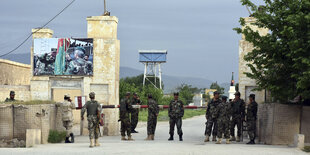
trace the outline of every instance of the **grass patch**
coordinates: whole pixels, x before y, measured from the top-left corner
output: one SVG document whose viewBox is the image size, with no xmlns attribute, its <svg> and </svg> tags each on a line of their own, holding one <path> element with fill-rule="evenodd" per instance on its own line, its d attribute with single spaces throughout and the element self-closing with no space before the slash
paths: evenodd
<svg viewBox="0 0 310 155">
<path fill-rule="evenodd" d="M 185 109 L 184 114 L 183 120 L 184 119 L 190 118 L 196 116 L 205 115 L 206 110 L 204 109 Z M 162 110 L 160 110 L 158 118 L 158 121 L 169 121 L 168 112 L 168 110 L 166 109 Z M 139 113 L 139 121 L 147 121 L 148 114 L 148 110 L 146 109 L 141 109 Z"/>
<path fill-rule="evenodd" d="M 66 135 L 66 131 L 59 131 L 55 130 L 51 130 L 49 131 L 48 142 L 51 143 L 61 143 L 64 139 L 65 141 Z"/>
<path fill-rule="evenodd" d="M 310 152 L 310 146 L 305 146 L 303 150 L 303 151 L 308 152 Z"/>
<path fill-rule="evenodd" d="M 55 104 L 56 102 L 49 100 L 33 100 L 29 101 L 23 101 L 9 102 L 3 102 L 3 104 L 7 104 L 22 105 L 33 105 L 48 104 Z"/>
</svg>

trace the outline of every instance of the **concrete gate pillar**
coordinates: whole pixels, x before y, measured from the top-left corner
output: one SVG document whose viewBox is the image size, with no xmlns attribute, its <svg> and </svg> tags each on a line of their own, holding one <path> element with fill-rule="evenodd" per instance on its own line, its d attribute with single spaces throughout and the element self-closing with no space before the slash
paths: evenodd
<svg viewBox="0 0 310 155">
<path fill-rule="evenodd" d="M 93 63 L 93 78 L 92 76 L 89 82 L 90 84 L 88 90 L 92 91 L 96 93 L 96 100 L 102 104 L 107 105 L 119 105 L 119 81 L 120 59 L 120 42 L 117 38 L 117 30 L 118 18 L 114 16 L 92 16 L 87 18 L 87 34 L 88 38 L 93 38 L 93 50 L 94 54 Z M 118 121 L 119 117 L 119 109 L 104 109 L 103 112 L 105 115 L 105 123 L 103 131 L 103 135 L 119 135 L 119 125 Z"/>
</svg>

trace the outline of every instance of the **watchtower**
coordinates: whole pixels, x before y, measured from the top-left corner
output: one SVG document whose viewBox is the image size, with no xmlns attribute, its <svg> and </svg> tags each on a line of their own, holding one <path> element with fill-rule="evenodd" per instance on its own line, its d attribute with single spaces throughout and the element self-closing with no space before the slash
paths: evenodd
<svg viewBox="0 0 310 155">
<path fill-rule="evenodd" d="M 166 63 L 167 54 L 167 50 L 139 50 L 139 62 L 143 63 L 145 67 L 144 70 L 143 87 L 145 84 L 146 80 L 147 80 L 153 85 L 157 88 L 157 77 L 159 80 L 159 88 L 162 89 L 162 79 L 161 75 L 162 75 L 161 69 L 161 65 L 162 63 Z M 149 78 L 154 78 L 154 82 L 153 80 Z"/>
</svg>

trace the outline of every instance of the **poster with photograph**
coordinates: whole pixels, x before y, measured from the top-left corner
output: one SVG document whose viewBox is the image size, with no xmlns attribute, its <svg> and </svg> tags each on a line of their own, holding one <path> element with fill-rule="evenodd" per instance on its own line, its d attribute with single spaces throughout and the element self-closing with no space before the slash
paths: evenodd
<svg viewBox="0 0 310 155">
<path fill-rule="evenodd" d="M 40 38 L 38 39 L 34 39 L 34 55 L 33 61 L 34 61 L 33 65 L 34 70 L 33 73 L 35 76 L 46 75 L 71 75 L 86 76 L 93 75 L 93 39 L 89 38 L 72 39 L 70 38 Z"/>
</svg>

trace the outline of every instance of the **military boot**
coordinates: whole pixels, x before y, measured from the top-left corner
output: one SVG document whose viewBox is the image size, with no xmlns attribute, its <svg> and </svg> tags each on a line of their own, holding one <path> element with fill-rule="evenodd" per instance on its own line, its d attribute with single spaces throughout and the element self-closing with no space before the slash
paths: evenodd
<svg viewBox="0 0 310 155">
<path fill-rule="evenodd" d="M 233 135 L 230 139 L 230 141 L 236 141 L 235 135 L 234 137 Z"/>
<path fill-rule="evenodd" d="M 72 143 L 69 141 L 69 137 L 66 137 L 65 142 L 66 143 Z"/>
<path fill-rule="evenodd" d="M 247 144 L 255 144 L 255 141 L 254 140 L 250 140 Z"/>
<path fill-rule="evenodd" d="M 227 137 L 226 142 L 226 144 L 231 144 L 229 139 Z"/>
<path fill-rule="evenodd" d="M 152 135 L 148 135 L 146 139 L 144 140 L 152 140 L 152 136 L 151 138 Z"/>
<path fill-rule="evenodd" d="M 99 140 L 97 139 L 95 139 L 95 146 L 100 146 Z"/>
<path fill-rule="evenodd" d="M 88 147 L 93 148 L 94 146 L 94 141 L 93 143 L 94 139 L 90 139 L 90 146 Z"/>
<path fill-rule="evenodd" d="M 218 138 L 217 142 L 215 143 L 217 144 L 221 144 L 222 140 L 222 138 Z"/>
<path fill-rule="evenodd" d="M 74 143 L 74 134 L 72 133 L 70 133 L 71 141 L 71 143 Z"/>
<path fill-rule="evenodd" d="M 125 136 L 122 136 L 121 140 L 127 140 Z"/>
<path fill-rule="evenodd" d="M 209 137 L 210 136 L 206 135 L 204 142 L 209 142 Z"/>
<path fill-rule="evenodd" d="M 183 139 L 182 135 L 179 135 L 179 141 L 183 141 Z"/>
<path fill-rule="evenodd" d="M 212 139 L 213 142 L 216 142 L 217 141 L 215 136 L 213 136 Z"/>
<path fill-rule="evenodd" d="M 151 135 L 151 140 L 154 140 L 154 135 L 155 134 Z"/>
<path fill-rule="evenodd" d="M 134 141 L 134 139 L 130 136 L 128 136 L 128 140 L 130 141 Z"/>
<path fill-rule="evenodd" d="M 169 139 L 167 140 L 170 141 L 174 140 L 173 135 L 170 135 Z"/>
<path fill-rule="evenodd" d="M 236 142 L 240 142 L 240 137 L 238 136 L 237 135 Z"/>
</svg>

